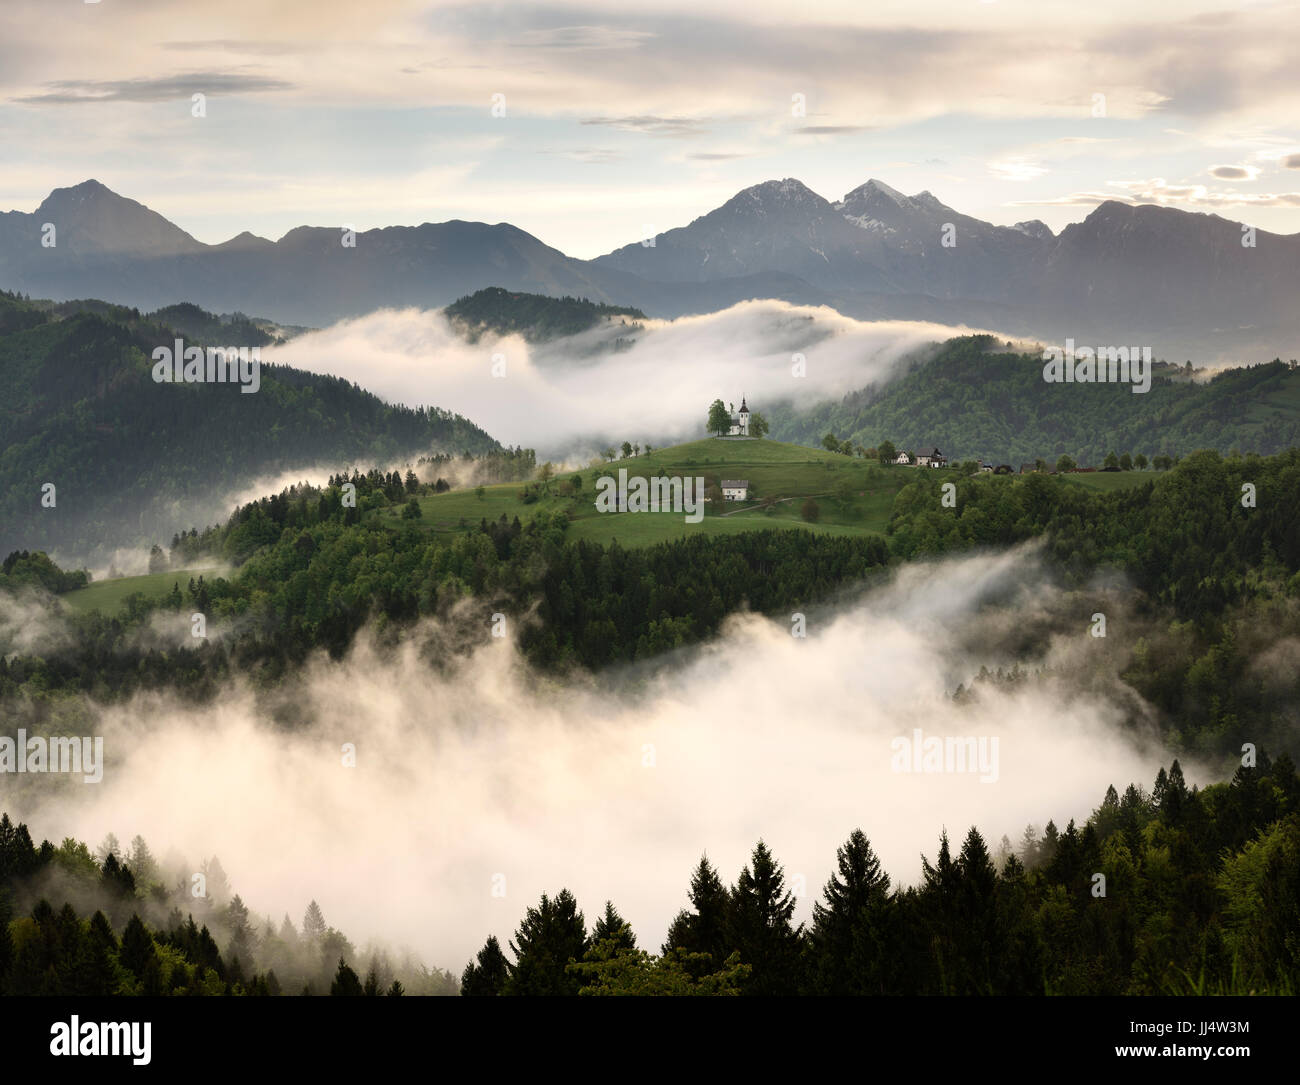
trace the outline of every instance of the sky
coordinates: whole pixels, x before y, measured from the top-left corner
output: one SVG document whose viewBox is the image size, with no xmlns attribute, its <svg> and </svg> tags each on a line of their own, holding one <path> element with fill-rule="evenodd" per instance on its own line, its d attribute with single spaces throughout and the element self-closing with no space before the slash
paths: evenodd
<svg viewBox="0 0 1300 1085">
<path fill-rule="evenodd" d="M 1300 45 L 1300 3 L 1265 0 L 1037 1 L 883 0 L 796 5 L 784 0 L 634 0 L 618 3 L 271 0 L 6 0 L 0 7 L 0 210 L 32 211 L 51 190 L 93 178 L 159 212 L 205 242 L 218 243 L 246 229 L 274 240 L 296 225 L 409 225 L 455 218 L 514 224 L 573 256 L 588 258 L 702 216 L 747 186 L 793 176 L 832 201 L 874 176 L 909 194 L 927 190 L 959 211 L 1003 225 L 1038 217 L 1057 230 L 1110 198 L 1216 213 L 1280 233 L 1300 232 L 1300 87 L 1292 65 Z"/>
</svg>

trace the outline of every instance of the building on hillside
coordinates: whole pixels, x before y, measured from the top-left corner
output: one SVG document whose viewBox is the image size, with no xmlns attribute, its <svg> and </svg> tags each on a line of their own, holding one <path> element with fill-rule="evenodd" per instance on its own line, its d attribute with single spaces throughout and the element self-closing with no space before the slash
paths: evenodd
<svg viewBox="0 0 1300 1085">
<path fill-rule="evenodd" d="M 727 480 L 723 479 L 720 485 L 725 501 L 743 501 L 747 499 L 749 485 L 748 480 Z"/>
<path fill-rule="evenodd" d="M 738 413 L 732 415 L 728 436 L 749 436 L 750 412 L 747 406 L 744 396 L 742 396 L 742 405 Z"/>
<path fill-rule="evenodd" d="M 910 455 L 905 451 L 899 451 L 893 462 L 898 465 L 910 465 L 912 462 Z"/>
<path fill-rule="evenodd" d="M 915 455 L 915 461 L 918 466 L 943 467 L 947 465 L 947 460 L 937 447 L 931 446 L 917 451 Z"/>
<path fill-rule="evenodd" d="M 995 464 L 985 461 L 980 461 L 979 470 L 982 473 L 989 473 L 993 472 Z"/>
</svg>

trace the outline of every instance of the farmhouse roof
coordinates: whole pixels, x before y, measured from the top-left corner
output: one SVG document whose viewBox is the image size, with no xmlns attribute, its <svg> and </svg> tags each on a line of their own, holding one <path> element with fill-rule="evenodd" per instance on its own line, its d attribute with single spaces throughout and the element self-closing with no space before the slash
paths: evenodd
<svg viewBox="0 0 1300 1085">
<path fill-rule="evenodd" d="M 748 480 L 725 480 L 725 479 L 721 481 L 721 488 L 748 488 Z"/>
</svg>

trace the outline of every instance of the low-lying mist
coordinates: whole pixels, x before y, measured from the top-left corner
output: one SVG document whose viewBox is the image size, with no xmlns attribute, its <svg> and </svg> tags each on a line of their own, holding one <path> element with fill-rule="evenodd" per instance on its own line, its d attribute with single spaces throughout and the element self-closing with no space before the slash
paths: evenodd
<svg viewBox="0 0 1300 1085">
<path fill-rule="evenodd" d="M 1052 612 L 1074 624 L 1071 598 L 1047 584 L 1031 548 L 904 567 L 885 582 L 806 615 L 806 637 L 791 636 L 792 622 L 738 614 L 714 642 L 615 673 L 566 679 L 539 673 L 478 617 L 423 627 L 392 650 L 364 638 L 341 664 L 314 659 L 296 682 L 268 694 L 234 685 L 212 705 L 196 707 L 156 693 L 90 714 L 108 760 L 102 784 L 27 776 L 0 803 L 28 822 L 36 839 L 145 836 L 156 856 L 176 849 L 192 863 L 215 853 L 255 916 L 300 916 L 310 898 L 358 944 L 376 935 L 457 972 L 491 932 L 505 941 L 540 894 L 571 888 L 591 924 L 607 897 L 616 903 L 646 948 L 657 949 L 685 896 L 692 867 L 703 852 L 733 881 L 760 836 L 770 845 L 800 895 L 797 918 L 807 919 L 841 844 L 855 826 L 864 829 L 895 882 L 912 883 L 946 827 L 955 848 L 973 823 L 994 849 L 1004 832 L 1016 842 L 1026 825 L 1086 818 L 1109 785 L 1149 784 L 1167 757 L 1141 725 L 1142 704 L 1115 680 L 1096 681 L 1104 642 L 1087 636 L 1088 613 L 1078 614 L 1077 634 L 1044 636 L 1038 656 L 1042 677 L 1012 687 L 982 682 L 973 701 L 950 696 L 982 666 L 1011 665 L 1006 648 L 1017 627 Z M 918 728 L 927 736 L 997 738 L 996 782 L 982 782 L 979 773 L 894 772 L 891 741 Z M 276 697 L 291 698 L 311 722 L 293 730 L 274 722 Z M 482 643 L 431 667 L 427 653 L 448 637 Z M 1186 764 L 1189 782 L 1206 782 L 1205 770 Z M 355 744 L 355 767 L 344 767 L 346 743 Z"/>
<path fill-rule="evenodd" d="M 912 351 L 971 331 L 932 323 L 894 321 L 862 322 L 822 307 L 803 307 L 768 300 L 743 302 L 724 311 L 669 320 L 648 320 L 635 336 L 617 324 L 534 346 L 520 337 L 485 334 L 473 345 L 457 334 L 441 310 L 383 310 L 296 338 L 286 346 L 264 350 L 264 359 L 349 379 L 386 399 L 411 405 L 434 404 L 468 417 L 504 443 L 536 448 L 541 459 L 569 459 L 614 441 L 674 442 L 701 438 L 708 405 L 716 398 L 739 405 L 742 395 L 756 411 L 777 400 L 807 406 L 892 377 L 901 359 Z M 636 338 L 633 348 L 614 352 L 611 342 L 619 336 Z M 806 376 L 795 376 L 796 355 L 802 356 Z M 494 357 L 499 370 L 504 358 L 504 376 L 493 376 Z"/>
</svg>

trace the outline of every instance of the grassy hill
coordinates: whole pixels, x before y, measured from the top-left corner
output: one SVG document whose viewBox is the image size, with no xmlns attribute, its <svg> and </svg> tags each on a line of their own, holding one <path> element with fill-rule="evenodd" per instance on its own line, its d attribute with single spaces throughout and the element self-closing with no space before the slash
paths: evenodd
<svg viewBox="0 0 1300 1085">
<path fill-rule="evenodd" d="M 804 530 L 821 534 L 860 535 L 884 532 L 895 495 L 910 479 L 912 469 L 889 467 L 812 448 L 766 440 L 739 441 L 709 438 L 579 470 L 560 472 L 536 501 L 526 504 L 520 500 L 521 483 L 485 486 L 481 497 L 473 490 L 460 490 L 419 498 L 422 515 L 419 526 L 427 532 L 454 533 L 476 530 L 482 520 L 519 517 L 522 523 L 542 512 L 565 511 L 572 519 L 568 539 L 607 542 L 617 539 L 622 546 L 644 546 L 697 533 L 726 534 L 775 528 Z M 708 508 L 701 523 L 686 523 L 683 513 L 602 513 L 595 510 L 596 480 L 605 474 L 615 478 L 622 469 L 631 477 L 704 477 L 706 488 L 726 478 L 743 478 L 750 483 L 752 500 L 718 509 Z M 821 510 L 817 523 L 805 522 L 800 511 L 804 499 L 811 496 Z M 400 507 L 381 511 L 380 521 L 397 523 Z M 582 478 L 577 493 L 572 491 L 573 476 Z"/>
<path fill-rule="evenodd" d="M 1049 384 L 1042 379 L 1042 357 L 1005 352 L 989 336 L 970 336 L 947 341 L 930 360 L 918 362 L 904 375 L 881 388 L 870 387 L 804 412 L 777 405 L 765 411 L 774 438 L 817 444 L 826 432 L 869 448 L 887 440 L 904 449 L 937 444 L 951 459 L 986 459 L 1015 466 L 1041 457 L 1052 464 L 1064 453 L 1084 465 L 1100 465 L 1108 452 L 1180 456 L 1202 449 L 1270 455 L 1300 444 L 1300 369 L 1282 360 L 1224 372 L 1208 382 L 1189 381 L 1181 370 L 1165 366 L 1146 393 L 1134 394 L 1128 386 L 1108 384 Z"/>
<path fill-rule="evenodd" d="M 190 579 L 202 576 L 211 579 L 217 572 L 215 568 L 171 570 L 167 572 L 116 578 L 94 582 L 86 587 L 65 593 L 60 597 L 69 608 L 78 613 L 87 613 L 97 610 L 108 616 L 116 616 L 127 610 L 127 599 L 136 593 L 148 600 L 161 599 L 170 593 L 174 585 L 179 584 L 181 591 L 185 590 Z"/>
</svg>

